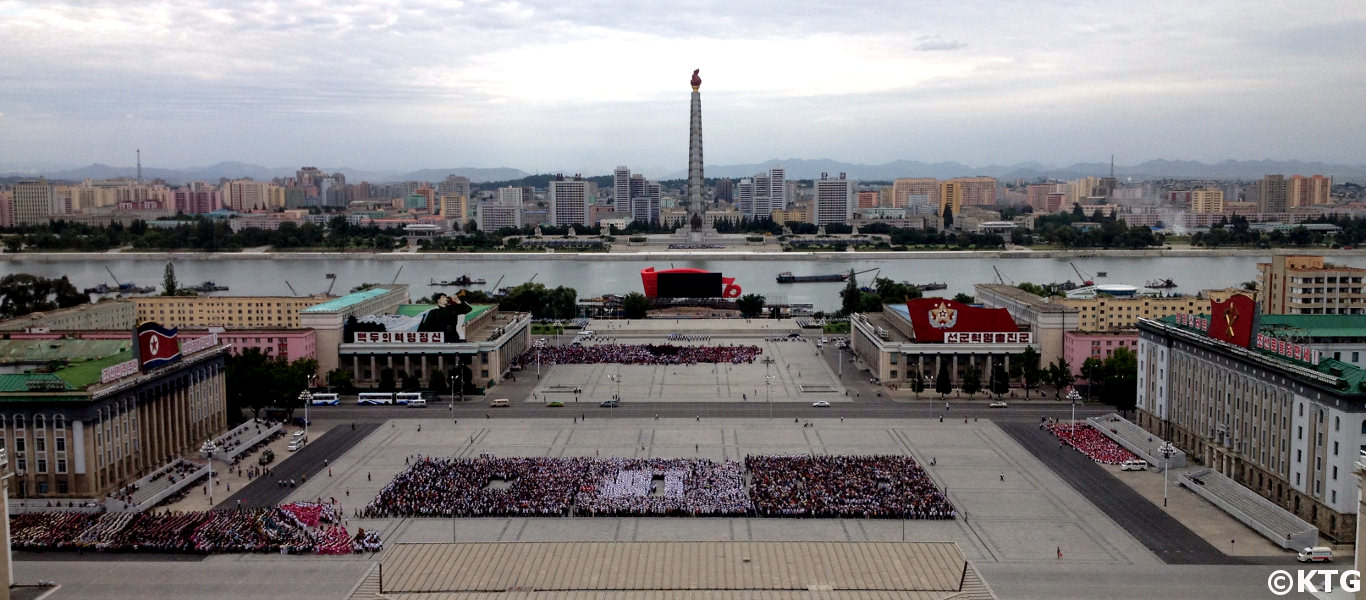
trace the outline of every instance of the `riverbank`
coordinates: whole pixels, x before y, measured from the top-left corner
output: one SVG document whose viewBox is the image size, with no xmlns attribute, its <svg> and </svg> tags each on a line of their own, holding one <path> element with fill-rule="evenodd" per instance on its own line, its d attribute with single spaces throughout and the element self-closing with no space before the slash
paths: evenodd
<svg viewBox="0 0 1366 600">
<path fill-rule="evenodd" d="M 545 252 L 433 253 L 388 252 L 382 253 L 296 252 L 191 252 L 187 251 L 141 252 L 0 253 L 0 261 L 19 263 L 43 263 L 86 262 L 106 260 L 147 260 L 212 261 L 226 259 L 239 261 L 323 260 L 374 261 L 505 261 L 513 259 L 615 262 L 620 261 L 673 260 L 829 261 L 872 260 L 972 259 L 1137 258 L 1264 257 L 1280 254 L 1288 255 L 1305 254 L 1329 256 L 1362 256 L 1362 251 L 1321 248 L 1274 248 L 1268 249 L 1234 248 L 1199 249 L 1193 248 L 1166 249 L 1090 249 L 1068 250 L 814 252 L 760 252 L 745 250 L 673 250 L 601 253 Z"/>
</svg>

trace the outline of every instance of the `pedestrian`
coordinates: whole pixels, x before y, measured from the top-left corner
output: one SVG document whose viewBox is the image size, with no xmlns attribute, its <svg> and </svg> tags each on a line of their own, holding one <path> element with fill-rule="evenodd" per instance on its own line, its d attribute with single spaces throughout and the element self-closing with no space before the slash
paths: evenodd
<svg viewBox="0 0 1366 600">
<path fill-rule="evenodd" d="M 1060 546 L 1058 546 L 1056 552 L 1057 559 L 1060 560 L 1063 558 L 1063 554 L 1062 554 Z"/>
<path fill-rule="evenodd" d="M 1004 482 L 1004 473 L 1002 472 L 999 477 L 1001 482 Z"/>
<path fill-rule="evenodd" d="M 371 481 L 371 473 L 369 472 L 367 472 L 367 481 Z"/>
<path fill-rule="evenodd" d="M 331 477 L 332 477 L 332 470 L 329 466 L 328 471 L 328 476 Z"/>
<path fill-rule="evenodd" d="M 695 444 L 695 452 L 699 452 L 700 450 L 700 446 L 699 444 Z"/>
<path fill-rule="evenodd" d="M 420 432 L 422 427 L 423 426 L 419 423 L 417 426 L 417 431 Z"/>
<path fill-rule="evenodd" d="M 346 488 L 345 490 L 345 494 L 348 498 L 349 496 L 349 488 Z"/>
</svg>

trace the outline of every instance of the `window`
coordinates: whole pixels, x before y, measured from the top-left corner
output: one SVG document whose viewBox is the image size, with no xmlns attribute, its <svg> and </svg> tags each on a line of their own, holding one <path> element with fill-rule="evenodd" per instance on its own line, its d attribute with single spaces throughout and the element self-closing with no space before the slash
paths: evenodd
<svg viewBox="0 0 1366 600">
<path fill-rule="evenodd" d="M 37 435 L 35 438 L 35 451 L 41 453 L 46 452 L 46 438 L 41 435 Z"/>
<path fill-rule="evenodd" d="M 39 456 L 36 460 L 37 473 L 47 473 L 47 461 L 45 457 Z"/>
<path fill-rule="evenodd" d="M 64 458 L 58 458 L 56 461 L 56 472 L 59 474 L 65 474 L 67 471 L 67 460 Z"/>
<path fill-rule="evenodd" d="M 66 437 L 58 437 L 54 439 L 55 444 L 55 448 L 56 452 L 63 453 L 66 451 Z"/>
</svg>

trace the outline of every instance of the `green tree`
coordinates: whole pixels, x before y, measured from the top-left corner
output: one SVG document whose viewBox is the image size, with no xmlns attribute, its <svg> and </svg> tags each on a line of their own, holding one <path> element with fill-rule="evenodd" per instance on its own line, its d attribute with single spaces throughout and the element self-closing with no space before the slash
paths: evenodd
<svg viewBox="0 0 1366 600">
<path fill-rule="evenodd" d="M 32 275 L 19 273 L 7 275 L 0 279 L 0 318 L 10 318 L 38 311 L 46 311 L 74 306 L 89 302 L 89 296 L 76 289 L 65 276 L 55 280 Z"/>
<path fill-rule="evenodd" d="M 1032 346 L 1027 346 L 1025 350 L 1021 353 L 1020 358 L 1023 382 L 1026 393 L 1026 399 L 1030 398 L 1030 390 L 1040 382 L 1042 378 L 1039 365 L 1040 355 Z"/>
<path fill-rule="evenodd" d="M 1059 357 L 1056 361 L 1047 367 L 1048 379 L 1049 383 L 1055 387 L 1055 399 L 1060 399 L 1061 395 L 1061 390 L 1071 385 L 1074 381 L 1074 377 L 1070 370 L 1070 366 L 1065 358 Z"/>
<path fill-rule="evenodd" d="M 951 229 L 953 225 L 954 219 L 953 211 L 951 206 L 946 205 L 943 212 L 943 229 L 947 231 Z"/>
<path fill-rule="evenodd" d="M 339 369 L 335 369 L 327 373 L 326 381 L 329 388 L 334 389 L 339 393 L 348 394 L 355 393 L 354 380 L 350 372 Z"/>
<path fill-rule="evenodd" d="M 400 391 L 417 391 L 421 386 L 420 379 L 416 373 L 411 374 L 406 371 L 399 371 L 398 376 L 401 387 Z"/>
<path fill-rule="evenodd" d="M 622 298 L 622 308 L 624 315 L 627 319 L 642 319 L 646 318 L 650 302 L 648 298 L 643 294 L 639 292 L 631 292 Z"/>
<path fill-rule="evenodd" d="M 396 391 L 397 384 L 395 380 L 395 373 L 393 369 L 387 367 L 380 370 L 380 377 L 378 385 L 378 390 L 381 392 L 392 392 Z"/>
<path fill-rule="evenodd" d="M 943 400 L 945 395 L 952 391 L 952 379 L 949 370 L 949 361 L 941 359 L 940 364 L 940 368 L 935 381 L 935 388 L 936 392 L 941 394 L 941 400 Z"/>
<path fill-rule="evenodd" d="M 1104 362 L 1102 369 L 1105 375 L 1102 399 L 1111 404 L 1122 413 L 1134 410 L 1136 406 L 1137 388 L 1137 355 L 1128 348 L 1118 348 Z"/>
<path fill-rule="evenodd" d="M 918 372 L 911 376 L 911 386 L 912 390 L 917 396 L 925 390 L 924 375 Z"/>
<path fill-rule="evenodd" d="M 444 391 L 449 392 L 449 382 L 443 372 L 438 369 L 433 369 L 430 374 L 426 389 L 435 393 L 439 394 Z"/>
<path fill-rule="evenodd" d="M 971 399 L 977 392 L 981 390 L 981 380 L 980 373 L 973 364 L 968 364 L 964 372 L 962 384 L 962 391 L 968 394 Z"/>
<path fill-rule="evenodd" d="M 765 298 L 758 294 L 744 294 L 737 300 L 736 305 L 742 316 L 749 318 L 755 318 L 762 314 L 765 303 Z"/>
<path fill-rule="evenodd" d="M 175 274 L 174 265 L 169 261 L 164 268 L 163 285 L 163 291 L 161 295 L 166 296 L 175 296 L 179 287 Z"/>
<path fill-rule="evenodd" d="M 973 296 L 963 293 L 959 293 L 954 296 L 953 300 L 965 304 L 975 304 L 975 299 Z"/>
<path fill-rule="evenodd" d="M 992 373 L 990 383 L 990 391 L 996 395 L 998 399 L 1004 394 L 1009 392 L 1009 377 L 1003 364 L 997 363 L 992 366 Z"/>
<path fill-rule="evenodd" d="M 841 306 L 841 315 L 849 315 L 858 311 L 861 305 L 863 292 L 859 288 L 856 277 L 853 270 L 851 269 L 845 288 L 841 292 L 842 301 Z"/>
<path fill-rule="evenodd" d="M 1102 360 L 1095 357 L 1088 357 L 1083 362 L 1080 368 L 1081 377 L 1088 382 L 1087 389 L 1087 393 L 1088 399 L 1092 397 L 1097 388 L 1103 387 L 1105 382 L 1105 374 Z"/>
</svg>

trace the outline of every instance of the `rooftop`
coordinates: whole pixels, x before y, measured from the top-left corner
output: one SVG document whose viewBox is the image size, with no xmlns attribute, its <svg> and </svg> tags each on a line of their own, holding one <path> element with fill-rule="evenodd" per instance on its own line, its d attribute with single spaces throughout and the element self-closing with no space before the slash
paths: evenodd
<svg viewBox="0 0 1366 600">
<path fill-rule="evenodd" d="M 430 309 L 435 308 L 435 304 L 403 304 L 396 309 L 396 313 L 403 316 L 414 317 L 418 316 Z M 466 323 L 470 322 L 491 309 L 495 308 L 497 305 L 475 304 L 471 304 L 471 312 L 466 314 Z"/>
<path fill-rule="evenodd" d="M 1260 330 L 1264 333 L 1292 333 L 1297 336 L 1311 338 L 1366 338 L 1366 318 L 1361 315 L 1317 314 L 1313 315 L 1260 315 Z"/>
<path fill-rule="evenodd" d="M 63 389 L 82 389 L 99 382 L 101 373 L 104 368 L 133 359 L 131 335 L 122 339 L 36 339 L 0 340 L 0 365 L 8 365 L 14 370 L 31 370 L 38 367 L 53 367 L 53 373 L 14 373 L 0 376 L 0 392 L 21 392 L 32 391 L 29 381 L 37 382 L 59 380 L 65 383 Z"/>
<path fill-rule="evenodd" d="M 337 312 L 356 305 L 368 300 L 382 296 L 390 292 L 388 287 L 374 287 L 369 289 L 356 292 L 303 309 L 300 314 Z"/>
<path fill-rule="evenodd" d="M 1075 312 L 1076 309 L 1026 291 L 1012 285 L 1000 284 L 978 284 L 974 287 L 1008 298 L 1013 301 L 1033 307 L 1037 310 L 1048 312 Z"/>
</svg>

